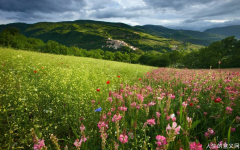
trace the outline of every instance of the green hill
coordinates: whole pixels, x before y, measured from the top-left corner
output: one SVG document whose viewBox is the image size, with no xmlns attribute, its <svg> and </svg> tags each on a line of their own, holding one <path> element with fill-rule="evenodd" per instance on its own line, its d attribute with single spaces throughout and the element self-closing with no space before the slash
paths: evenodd
<svg viewBox="0 0 240 150">
<path fill-rule="evenodd" d="M 218 34 L 226 36 L 234 36 L 238 39 L 240 39 L 240 25 L 235 25 L 231 26 L 221 27 L 208 29 L 203 32 L 207 33 L 211 33 Z"/>
<path fill-rule="evenodd" d="M 0 31 L 8 27 L 15 27 L 21 30 L 21 33 L 28 37 L 38 38 L 46 42 L 49 40 L 57 41 L 59 43 L 68 46 L 75 46 L 89 50 L 94 49 L 110 49 L 106 47 L 106 42 L 108 38 L 123 41 L 132 46 L 144 51 L 169 52 L 173 50 L 189 50 L 198 49 L 204 46 L 202 46 L 191 44 L 184 41 L 179 41 L 167 38 L 154 33 L 154 32 L 150 33 L 145 29 L 134 27 L 121 23 L 113 23 L 97 21 L 87 20 L 78 20 L 74 21 L 69 21 L 52 23 L 50 22 L 43 22 L 32 24 L 18 23 L 14 23 L 6 25 L 0 25 Z"/>
<path fill-rule="evenodd" d="M 185 42 L 207 46 L 211 44 L 212 42 L 221 40 L 225 38 L 225 36 L 223 35 L 219 35 L 211 33 L 202 32 L 189 30 L 176 30 L 167 28 L 162 26 L 152 25 L 145 25 L 143 26 L 136 26 L 136 28 L 142 29 L 146 31 L 148 32 L 146 33 L 153 34 L 159 36 L 161 36 L 167 38 L 171 38 L 175 40 Z"/>
</svg>

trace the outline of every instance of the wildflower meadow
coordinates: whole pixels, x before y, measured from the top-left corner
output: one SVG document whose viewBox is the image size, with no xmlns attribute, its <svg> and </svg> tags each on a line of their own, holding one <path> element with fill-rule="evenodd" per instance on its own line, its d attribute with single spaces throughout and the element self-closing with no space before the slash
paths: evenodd
<svg viewBox="0 0 240 150">
<path fill-rule="evenodd" d="M 36 150 L 57 149 L 72 150 L 76 149 L 89 150 L 126 150 L 130 149 L 137 150 L 184 150 L 223 149 L 239 149 L 240 139 L 240 79 L 239 75 L 240 69 L 222 69 L 219 62 L 219 69 L 192 70 L 186 69 L 162 68 L 155 68 L 148 66 L 93 59 L 89 58 L 47 54 L 0 48 L 0 137 L 0 149 L 32 149 Z"/>
</svg>

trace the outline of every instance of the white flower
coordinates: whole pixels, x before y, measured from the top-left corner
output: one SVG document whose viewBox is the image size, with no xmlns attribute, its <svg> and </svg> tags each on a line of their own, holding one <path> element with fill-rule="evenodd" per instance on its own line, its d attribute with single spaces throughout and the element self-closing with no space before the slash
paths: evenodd
<svg viewBox="0 0 240 150">
<path fill-rule="evenodd" d="M 175 117 L 175 114 L 174 113 L 170 115 L 171 118 Z"/>
</svg>

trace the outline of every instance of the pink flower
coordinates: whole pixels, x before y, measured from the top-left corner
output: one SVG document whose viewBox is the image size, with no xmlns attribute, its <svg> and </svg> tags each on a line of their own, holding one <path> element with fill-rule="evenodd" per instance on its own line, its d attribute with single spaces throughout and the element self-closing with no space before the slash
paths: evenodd
<svg viewBox="0 0 240 150">
<path fill-rule="evenodd" d="M 34 150 L 39 150 L 45 146 L 44 140 L 38 140 L 38 143 L 36 144 L 34 144 Z"/>
<path fill-rule="evenodd" d="M 136 102 L 133 103 L 132 102 L 130 106 L 132 107 L 136 107 Z"/>
<path fill-rule="evenodd" d="M 156 113 L 157 117 L 160 117 L 161 113 L 157 112 Z"/>
<path fill-rule="evenodd" d="M 111 108 L 112 113 L 114 110 L 115 112 L 115 108 Z"/>
<path fill-rule="evenodd" d="M 85 129 L 85 126 L 82 124 L 80 128 L 80 129 L 82 133 Z"/>
<path fill-rule="evenodd" d="M 207 112 L 202 113 L 205 115 L 207 115 Z"/>
<path fill-rule="evenodd" d="M 123 106 L 117 108 L 122 111 L 127 111 L 127 107 L 121 107 Z"/>
<path fill-rule="evenodd" d="M 81 139 L 84 143 L 85 142 L 87 141 L 87 138 L 84 136 L 82 136 Z"/>
<path fill-rule="evenodd" d="M 192 122 L 192 118 L 188 117 L 187 118 L 188 123 L 191 122 Z"/>
<path fill-rule="evenodd" d="M 166 138 L 164 136 L 158 135 L 156 136 L 156 140 L 157 140 L 159 141 L 155 143 L 159 146 L 157 147 L 159 147 L 163 145 L 166 145 L 167 143 Z"/>
<path fill-rule="evenodd" d="M 112 101 L 112 97 L 109 97 L 108 99 L 111 104 L 113 100 Z"/>
<path fill-rule="evenodd" d="M 236 122 L 238 123 L 240 121 L 240 117 L 238 116 L 236 116 Z"/>
<path fill-rule="evenodd" d="M 209 144 L 210 149 L 213 150 L 218 150 L 218 145 L 212 142 Z"/>
<path fill-rule="evenodd" d="M 139 111 L 140 107 L 138 104 L 136 107 Z"/>
<path fill-rule="evenodd" d="M 128 136 L 127 135 L 121 134 L 119 138 L 120 142 L 123 143 L 123 144 L 128 142 Z"/>
<path fill-rule="evenodd" d="M 119 114 L 118 116 L 115 114 L 112 119 L 113 122 L 117 121 L 118 119 L 118 121 L 121 120 L 122 116 Z"/>
<path fill-rule="evenodd" d="M 175 95 L 172 94 L 171 97 L 173 100 L 175 97 Z"/>
<path fill-rule="evenodd" d="M 172 117 L 167 115 L 166 118 L 167 116 L 166 120 L 169 121 L 171 118 Z"/>
<path fill-rule="evenodd" d="M 182 105 L 185 109 L 187 105 L 187 103 L 183 102 Z"/>
<path fill-rule="evenodd" d="M 232 108 L 228 106 L 227 108 L 226 106 L 226 112 L 227 114 L 231 114 L 233 109 Z"/>
<path fill-rule="evenodd" d="M 106 114 L 104 113 L 102 117 L 104 120 L 107 118 Z"/>
<path fill-rule="evenodd" d="M 74 143 L 75 146 L 77 147 L 81 147 L 82 141 L 82 140 L 81 138 L 80 142 L 78 138 Z"/>
<path fill-rule="evenodd" d="M 214 130 L 213 130 L 210 128 L 209 127 L 207 132 L 204 133 L 206 134 L 204 134 L 206 138 L 208 138 L 212 135 L 216 135 L 215 134 Z"/>
<path fill-rule="evenodd" d="M 105 137 L 106 140 L 107 137 L 107 133 L 103 133 Z M 102 134 L 100 136 L 102 139 Z"/>
<path fill-rule="evenodd" d="M 176 120 L 175 116 L 174 118 L 173 116 L 172 121 L 175 122 Z"/>
<path fill-rule="evenodd" d="M 143 126 L 143 128 L 146 128 L 148 123 L 149 122 L 145 122 Z"/>
<path fill-rule="evenodd" d="M 92 100 L 91 103 L 94 104 L 95 102 L 95 100 Z"/>
<path fill-rule="evenodd" d="M 194 142 L 188 144 L 190 144 L 190 150 L 203 150 L 202 145 L 202 144 Z"/>
<path fill-rule="evenodd" d="M 103 127 L 108 128 L 108 124 L 103 121 L 99 121 L 98 124 L 99 129 L 101 129 Z"/>
<path fill-rule="evenodd" d="M 109 116 L 111 116 L 111 111 L 110 111 L 106 114 Z"/>
<path fill-rule="evenodd" d="M 181 127 L 180 125 L 177 127 L 177 123 L 175 122 L 172 123 L 172 127 L 170 127 L 170 124 L 168 124 L 168 126 L 166 127 L 166 131 L 168 131 L 168 130 L 175 130 L 175 134 L 179 134 L 179 132 Z M 176 128 L 177 127 L 177 128 Z"/>
<path fill-rule="evenodd" d="M 119 145 L 117 142 L 114 142 L 114 144 L 115 150 L 117 150 Z"/>
<path fill-rule="evenodd" d="M 180 113 L 181 112 L 177 111 L 177 115 L 180 115 Z"/>
<path fill-rule="evenodd" d="M 146 121 L 148 122 L 147 123 L 152 126 L 156 124 L 155 121 L 155 119 L 150 119 Z"/>
<path fill-rule="evenodd" d="M 142 103 L 144 99 L 144 98 L 141 94 L 137 94 L 137 99 L 141 101 Z"/>
<path fill-rule="evenodd" d="M 149 106 L 153 106 L 157 103 L 154 102 L 151 102 L 147 105 Z"/>
<path fill-rule="evenodd" d="M 231 132 L 234 132 L 235 130 L 236 129 L 231 127 Z"/>
</svg>

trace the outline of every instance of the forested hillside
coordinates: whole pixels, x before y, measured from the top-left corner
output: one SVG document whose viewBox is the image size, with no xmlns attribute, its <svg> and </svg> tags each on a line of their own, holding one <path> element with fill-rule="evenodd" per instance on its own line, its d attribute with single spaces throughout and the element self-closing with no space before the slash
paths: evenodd
<svg viewBox="0 0 240 150">
<path fill-rule="evenodd" d="M 15 27 L 19 29 L 21 33 L 27 37 L 31 37 L 38 38 L 45 42 L 49 40 L 57 41 L 57 42 L 66 46 L 74 46 L 79 48 L 83 48 L 88 50 L 93 49 L 106 48 L 106 40 L 109 38 L 116 40 L 121 40 L 127 43 L 132 46 L 144 51 L 155 51 L 163 53 L 166 52 L 170 52 L 173 50 L 192 50 L 200 48 L 204 46 L 192 44 L 186 41 L 178 41 L 155 34 L 151 33 L 147 33 L 145 29 L 134 27 L 121 23 L 111 23 L 98 21 L 82 20 L 76 20 L 78 21 L 60 22 L 56 23 L 44 22 L 33 24 L 29 24 L 19 23 L 4 25 L 0 25 L 0 31 L 8 27 Z"/>
<path fill-rule="evenodd" d="M 55 41 L 50 40 L 47 42 L 42 41 L 42 40 L 30 37 L 26 37 L 22 34 L 20 34 L 18 28 L 8 28 L 3 30 L 0 34 L 0 46 L 5 47 L 9 47 L 22 50 L 35 51 L 43 53 L 47 53 L 67 55 L 77 56 L 84 57 L 90 57 L 100 59 L 111 60 L 130 63 L 139 63 L 141 64 L 159 67 L 192 68 L 209 68 L 211 65 L 211 68 L 223 68 L 240 67 L 240 40 L 238 40 L 233 37 L 228 37 L 220 41 L 214 42 L 207 47 L 201 48 L 200 50 L 186 51 L 174 50 L 170 52 L 166 53 L 161 53 L 154 51 L 143 51 L 138 49 L 134 50 L 126 46 L 121 47 L 117 51 L 113 51 L 110 49 L 92 49 L 88 50 L 74 46 L 68 47 L 59 43 Z"/>
</svg>

